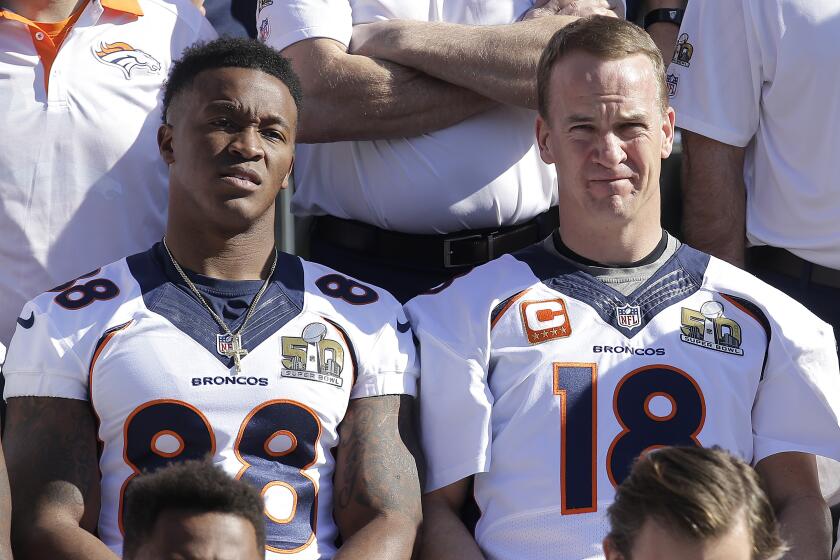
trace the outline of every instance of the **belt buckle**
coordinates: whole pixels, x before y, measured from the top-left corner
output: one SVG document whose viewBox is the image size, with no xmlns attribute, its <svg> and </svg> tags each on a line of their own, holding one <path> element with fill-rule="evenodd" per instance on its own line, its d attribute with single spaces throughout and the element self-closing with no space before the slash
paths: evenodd
<svg viewBox="0 0 840 560">
<path fill-rule="evenodd" d="M 443 256 L 444 268 L 451 268 L 481 264 L 489 261 L 493 259 L 494 245 L 494 232 L 485 236 L 480 234 L 472 234 L 461 236 L 447 238 L 443 240 Z M 452 263 L 452 243 L 477 239 L 483 239 L 486 237 L 487 241 L 487 260 L 477 260 L 472 262 L 456 263 Z"/>
</svg>

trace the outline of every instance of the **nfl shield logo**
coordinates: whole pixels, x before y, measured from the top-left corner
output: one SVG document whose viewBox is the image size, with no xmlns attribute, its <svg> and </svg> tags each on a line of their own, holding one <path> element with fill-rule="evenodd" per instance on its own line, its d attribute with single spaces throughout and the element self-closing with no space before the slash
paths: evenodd
<svg viewBox="0 0 840 560">
<path fill-rule="evenodd" d="M 217 352 L 221 355 L 226 355 L 233 350 L 233 343 L 232 336 L 228 334 L 217 334 Z"/>
<path fill-rule="evenodd" d="M 639 327 L 641 323 L 641 315 L 639 306 L 633 306 L 627 305 L 623 307 L 616 307 L 617 319 L 618 325 L 625 328 L 632 329 Z"/>
</svg>

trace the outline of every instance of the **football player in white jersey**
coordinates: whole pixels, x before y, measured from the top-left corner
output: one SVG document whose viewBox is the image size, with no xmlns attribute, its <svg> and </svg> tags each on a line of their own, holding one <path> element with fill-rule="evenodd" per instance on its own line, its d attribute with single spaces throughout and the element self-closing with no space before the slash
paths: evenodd
<svg viewBox="0 0 840 560">
<path fill-rule="evenodd" d="M 829 557 L 830 527 L 818 484 L 814 454 L 840 458 L 840 380 L 832 330 L 795 301 L 737 268 L 681 244 L 661 229 L 659 183 L 661 160 L 671 152 L 675 115 L 668 105 L 661 57 L 648 36 L 639 27 L 615 18 L 594 17 L 571 24 L 553 38 L 542 57 L 539 76 L 540 112 L 536 129 L 543 160 L 556 165 L 559 181 L 560 230 L 525 251 L 497 259 L 408 302 L 406 309 L 420 342 L 422 370 L 421 433 L 429 469 L 424 524 L 424 558 L 558 559 L 563 560 L 602 559 L 601 541 L 607 533 L 606 509 L 635 458 L 647 450 L 666 445 L 720 445 L 753 464 L 761 477 L 797 560 Z M 456 520 L 471 480 L 481 515 L 473 537 Z"/>
<path fill-rule="evenodd" d="M 232 476 L 255 484 L 265 499 L 266 559 L 409 558 L 421 515 L 418 469 L 412 455 L 411 410 L 417 370 L 411 334 L 399 304 L 387 293 L 274 249 L 274 197 L 286 186 L 293 161 L 299 87 L 286 58 L 258 42 L 225 38 L 187 51 L 172 70 L 164 94 L 164 121 L 157 138 L 170 175 L 169 219 L 165 239 L 148 250 L 103 267 L 37 297 L 23 308 L 29 326 L 18 326 L 5 367 L 9 423 L 5 441 L 16 510 L 13 525 L 16 554 L 23 558 L 112 559 L 122 554 L 122 497 L 134 476 L 176 461 L 208 457 Z"/>
</svg>

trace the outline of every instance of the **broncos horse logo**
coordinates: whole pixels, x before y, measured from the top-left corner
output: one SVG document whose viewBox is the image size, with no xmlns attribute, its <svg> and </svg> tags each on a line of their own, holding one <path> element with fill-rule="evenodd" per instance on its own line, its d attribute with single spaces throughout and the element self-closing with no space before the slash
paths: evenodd
<svg viewBox="0 0 840 560">
<path fill-rule="evenodd" d="M 100 43 L 98 51 L 94 46 L 94 53 L 98 60 L 106 64 L 118 66 L 123 72 L 126 79 L 130 79 L 133 71 L 139 69 L 148 73 L 154 73 L 160 70 L 161 66 L 160 62 L 146 52 L 139 50 L 124 42 L 115 42 L 113 43 Z"/>
</svg>

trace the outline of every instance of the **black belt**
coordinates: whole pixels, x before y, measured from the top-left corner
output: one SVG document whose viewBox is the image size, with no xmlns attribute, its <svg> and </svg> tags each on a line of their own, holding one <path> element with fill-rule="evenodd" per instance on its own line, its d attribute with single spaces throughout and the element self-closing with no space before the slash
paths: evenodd
<svg viewBox="0 0 840 560">
<path fill-rule="evenodd" d="M 465 231 L 439 235 L 411 234 L 389 231 L 362 222 L 328 216 L 315 217 L 312 236 L 343 248 L 379 257 L 403 260 L 429 267 L 453 268 L 478 265 L 494 259 L 504 254 L 519 250 L 543 239 L 558 227 L 559 215 L 557 207 L 553 207 L 525 223 L 512 226 Z"/>
<path fill-rule="evenodd" d="M 748 266 L 768 270 L 799 279 L 806 283 L 810 283 L 835 288 L 840 288 L 840 270 L 825 267 L 803 259 L 784 249 L 767 246 L 758 246 L 747 249 L 747 260 Z"/>
</svg>

